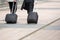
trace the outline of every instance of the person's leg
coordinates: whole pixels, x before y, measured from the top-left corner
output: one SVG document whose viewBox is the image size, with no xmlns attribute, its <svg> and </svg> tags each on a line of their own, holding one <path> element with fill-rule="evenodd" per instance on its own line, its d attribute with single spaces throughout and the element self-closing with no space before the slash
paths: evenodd
<svg viewBox="0 0 60 40">
<path fill-rule="evenodd" d="M 12 2 L 8 2 L 9 4 L 10 12 L 12 12 Z"/>
<path fill-rule="evenodd" d="M 28 15 L 29 14 L 29 10 L 27 10 Z"/>
<path fill-rule="evenodd" d="M 30 11 L 31 12 L 32 12 L 34 7 L 34 3 L 30 2 L 26 2 L 28 3 L 25 3 L 25 7 L 27 11 L 28 15 Z"/>
<path fill-rule="evenodd" d="M 33 12 L 34 5 L 31 1 L 31 3 L 29 3 L 29 12 Z"/>
<path fill-rule="evenodd" d="M 27 2 L 26 5 L 27 13 L 29 13 L 29 2 Z"/>
<path fill-rule="evenodd" d="M 27 3 L 30 4 L 28 6 L 28 10 L 27 11 L 29 15 L 29 12 L 33 12 L 34 4 L 30 2 L 31 3 Z"/>
</svg>

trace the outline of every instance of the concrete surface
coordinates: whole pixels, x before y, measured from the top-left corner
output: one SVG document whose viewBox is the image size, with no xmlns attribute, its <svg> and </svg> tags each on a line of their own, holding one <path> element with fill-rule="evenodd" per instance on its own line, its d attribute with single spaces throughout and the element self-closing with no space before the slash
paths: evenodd
<svg viewBox="0 0 60 40">
<path fill-rule="evenodd" d="M 2 11 L 1 9 L 0 14 L 0 40 L 18 40 L 22 37 L 28 34 L 41 27 L 44 25 L 48 24 L 49 23 L 58 18 L 60 18 L 60 3 L 52 2 L 48 2 L 44 3 L 37 3 L 35 6 L 35 7 L 34 11 L 37 12 L 38 12 L 39 17 L 38 24 L 27 24 L 27 12 L 25 10 L 21 11 L 22 10 L 18 9 L 16 14 L 18 15 L 18 20 L 17 24 L 6 24 L 5 20 L 4 22 L 6 14 L 9 13 L 9 10 L 4 10 Z M 50 25 L 44 29 L 43 29 L 28 37 L 22 40 L 60 40 L 60 20 Z"/>
</svg>

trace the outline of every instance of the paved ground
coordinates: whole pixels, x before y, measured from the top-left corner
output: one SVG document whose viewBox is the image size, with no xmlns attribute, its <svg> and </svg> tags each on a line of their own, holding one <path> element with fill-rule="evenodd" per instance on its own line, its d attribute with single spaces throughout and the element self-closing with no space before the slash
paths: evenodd
<svg viewBox="0 0 60 40">
<path fill-rule="evenodd" d="M 6 22 L 4 20 L 7 13 L 9 13 L 9 10 L 6 10 L 0 11 L 0 40 L 18 40 L 22 37 L 28 34 L 41 27 L 44 25 L 48 24 L 49 23 L 58 18 L 60 18 L 60 3 L 58 2 L 59 3 L 53 2 L 49 2 L 45 3 L 40 3 L 39 5 L 39 3 L 35 5 L 35 7 L 34 11 L 38 12 L 39 17 L 38 24 L 27 24 L 27 12 L 25 10 L 21 11 L 22 10 L 18 9 L 16 14 L 18 15 L 18 20 L 17 24 L 6 24 Z M 23 40 L 60 40 L 60 20 L 50 25 L 44 29 L 43 29 L 28 37 Z"/>
</svg>

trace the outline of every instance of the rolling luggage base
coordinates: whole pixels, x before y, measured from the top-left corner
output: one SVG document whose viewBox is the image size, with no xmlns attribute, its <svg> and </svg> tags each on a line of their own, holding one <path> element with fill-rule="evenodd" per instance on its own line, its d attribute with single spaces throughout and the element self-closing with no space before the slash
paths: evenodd
<svg viewBox="0 0 60 40">
<path fill-rule="evenodd" d="M 13 24 L 17 23 L 17 15 L 15 14 L 7 14 L 5 20 L 7 24 Z"/>
<path fill-rule="evenodd" d="M 37 24 L 38 20 L 38 16 L 37 12 L 31 12 L 28 14 L 27 23 L 30 24 L 32 23 Z"/>
</svg>

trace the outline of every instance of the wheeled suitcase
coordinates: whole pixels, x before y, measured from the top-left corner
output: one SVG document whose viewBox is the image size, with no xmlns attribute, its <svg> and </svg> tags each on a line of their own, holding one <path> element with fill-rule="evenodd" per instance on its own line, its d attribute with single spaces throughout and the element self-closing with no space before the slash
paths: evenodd
<svg viewBox="0 0 60 40">
<path fill-rule="evenodd" d="M 13 10 L 11 13 L 6 15 L 5 20 L 7 24 L 13 24 L 17 23 L 17 14 L 13 13 Z M 13 6 L 12 11 L 14 7 L 14 2 L 13 4 L 12 8 Z M 15 9 L 16 11 L 16 8 Z M 15 12 L 15 11 L 14 10 L 14 12 Z"/>
<path fill-rule="evenodd" d="M 37 24 L 38 20 L 38 16 L 37 12 L 29 12 L 28 16 L 27 21 L 28 24 L 33 23 Z"/>
<path fill-rule="evenodd" d="M 7 14 L 5 19 L 6 23 L 12 23 L 10 24 L 17 23 L 17 15 L 15 14 Z"/>
</svg>

